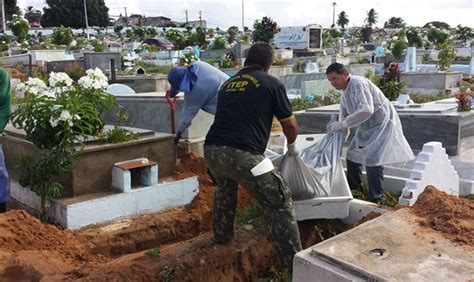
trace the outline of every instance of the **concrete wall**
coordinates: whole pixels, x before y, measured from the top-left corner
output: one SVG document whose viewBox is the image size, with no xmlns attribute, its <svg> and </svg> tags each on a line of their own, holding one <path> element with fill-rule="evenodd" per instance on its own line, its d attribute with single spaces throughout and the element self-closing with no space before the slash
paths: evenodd
<svg viewBox="0 0 474 282">
<path fill-rule="evenodd" d="M 111 73 L 110 68 L 110 60 L 114 58 L 115 64 L 115 68 L 116 72 L 120 71 L 121 69 L 121 57 L 120 53 L 107 53 L 105 52 L 101 53 L 97 53 L 87 52 L 85 53 L 84 54 L 84 60 L 85 68 L 88 69 L 93 69 L 97 67 L 97 68 L 101 69 L 104 73 L 105 74 L 109 74 Z"/>
<path fill-rule="evenodd" d="M 66 53 L 65 50 L 32 50 L 28 52 L 32 55 L 33 64 L 35 64 L 40 61 L 45 62 L 47 62 L 59 60 L 65 60 Z"/>
<path fill-rule="evenodd" d="M 141 137 L 141 139 L 119 144 L 104 144 L 100 145 L 96 144 L 86 145 L 83 151 L 78 155 L 73 170 L 68 174 L 56 180 L 64 186 L 63 196 L 68 197 L 109 190 L 111 186 L 112 176 L 111 176 L 113 164 L 122 161 L 145 157 L 158 163 L 160 175 L 164 177 L 169 176 L 173 173 L 175 165 L 175 156 L 174 139 L 173 135 L 160 133 L 151 136 Z M 7 168 L 12 178 L 18 180 L 20 175 L 20 169 L 14 165 L 16 161 L 21 156 L 28 154 L 35 156 L 39 156 L 40 150 L 36 146 L 22 138 L 16 137 L 13 135 L 7 135 L 0 138 L 0 143 L 2 144 Z"/>
<path fill-rule="evenodd" d="M 441 142 L 449 155 L 457 155 L 467 151 L 474 146 L 474 112 L 463 113 L 429 114 L 418 113 L 420 114 L 406 113 L 398 113 L 402 124 L 404 135 L 413 150 L 421 150 L 424 144 L 433 141 Z M 326 126 L 329 121 L 332 113 L 336 115 L 337 111 L 331 112 L 318 112 L 300 111 L 294 113 L 299 125 L 300 134 L 318 134 L 326 132 Z"/>
<path fill-rule="evenodd" d="M 273 76 L 277 78 L 281 79 L 282 76 L 291 75 L 293 72 L 293 67 L 290 65 L 286 65 L 284 66 L 271 66 L 268 73 Z M 222 71 L 230 76 L 235 75 L 239 70 L 240 72 L 241 68 L 230 68 L 226 69 L 221 69 Z"/>
<path fill-rule="evenodd" d="M 171 115 L 169 106 L 165 98 L 163 93 L 156 94 L 144 95 L 139 94 L 115 97 L 117 104 L 125 111 L 129 113 L 129 118 L 126 124 L 128 126 L 148 129 L 159 132 L 171 133 Z M 193 120 L 191 126 L 183 134 L 183 138 L 194 138 L 205 137 L 213 121 L 214 116 L 200 110 L 197 115 Z M 184 102 L 184 98 L 178 97 L 175 112 L 175 123 L 177 128 L 180 120 Z M 108 124 L 117 124 L 117 119 L 113 113 L 109 113 L 105 118 Z"/>
<path fill-rule="evenodd" d="M 462 74 L 461 72 L 410 72 L 401 74 L 401 79 L 407 82 L 408 88 L 433 89 L 442 90 L 460 87 L 461 84 Z"/>
<path fill-rule="evenodd" d="M 374 64 L 351 64 L 347 66 L 349 73 L 353 75 L 364 76 L 366 72 L 370 70 L 371 71 L 374 73 L 375 73 L 376 65 Z"/>
<path fill-rule="evenodd" d="M 0 58 L 0 63 L 3 65 L 14 65 L 18 63 L 22 64 L 27 65 L 29 64 L 30 56 L 30 54 L 21 54 L 17 55 L 14 55 Z"/>
<path fill-rule="evenodd" d="M 325 73 L 311 73 L 307 74 L 303 73 L 294 73 L 288 75 L 282 76 L 281 75 L 280 80 L 284 85 L 287 90 L 292 89 L 301 89 L 302 87 L 302 81 L 326 80 L 327 78 Z"/>
<path fill-rule="evenodd" d="M 169 84 L 167 80 L 166 75 L 156 74 L 149 74 L 151 75 L 137 76 L 117 76 L 115 83 L 119 83 L 124 84 L 132 88 L 136 93 L 159 92 L 164 92 L 170 88 Z"/>
<path fill-rule="evenodd" d="M 67 65 L 72 63 L 76 63 L 80 65 L 85 69 L 84 60 L 64 60 L 60 61 L 57 61 L 47 62 L 46 66 L 47 70 L 48 73 L 53 72 L 64 72 Z"/>
</svg>

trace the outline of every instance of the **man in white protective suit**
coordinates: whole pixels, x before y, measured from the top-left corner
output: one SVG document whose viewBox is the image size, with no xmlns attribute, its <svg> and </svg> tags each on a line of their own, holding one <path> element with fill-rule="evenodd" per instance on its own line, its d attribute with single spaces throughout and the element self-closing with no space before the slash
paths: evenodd
<svg viewBox="0 0 474 282">
<path fill-rule="evenodd" d="M 349 135 L 349 128 L 357 128 L 353 139 L 349 145 L 346 158 L 347 164 L 347 177 L 351 190 L 361 190 L 362 164 L 366 167 L 369 190 L 369 200 L 381 204 L 385 199 L 383 183 L 384 179 L 383 171 L 386 164 L 409 161 L 414 158 L 413 152 L 403 134 L 401 122 L 393 106 L 378 87 L 369 80 L 363 77 L 350 75 L 344 65 L 337 63 L 333 63 L 326 69 L 326 75 L 332 86 L 338 90 L 342 90 L 342 96 L 340 107 L 339 121 L 333 122 L 330 126 L 331 131 L 343 131 Z"/>
</svg>

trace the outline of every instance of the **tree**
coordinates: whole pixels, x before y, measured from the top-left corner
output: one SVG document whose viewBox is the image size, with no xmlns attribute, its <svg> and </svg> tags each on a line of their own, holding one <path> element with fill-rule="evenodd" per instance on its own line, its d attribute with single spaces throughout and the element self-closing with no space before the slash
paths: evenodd
<svg viewBox="0 0 474 282">
<path fill-rule="evenodd" d="M 367 13 L 367 17 L 365 20 L 366 24 L 371 27 L 377 23 L 378 15 L 374 9 L 372 7 Z"/>
<path fill-rule="evenodd" d="M 423 27 L 424 28 L 434 27 L 442 29 L 450 29 L 450 25 L 444 22 L 437 21 L 433 21 L 431 22 L 426 23 Z"/>
<path fill-rule="evenodd" d="M 269 43 L 273 38 L 275 33 L 276 33 L 277 23 L 273 21 L 270 17 L 263 17 L 261 21 L 255 20 L 253 27 L 252 38 L 253 41 L 256 42 L 260 41 Z"/>
<path fill-rule="evenodd" d="M 349 20 L 347 14 L 346 15 L 345 11 L 342 11 L 338 16 L 337 25 L 339 25 L 343 30 L 344 28 L 349 22 Z"/>
<path fill-rule="evenodd" d="M 39 23 L 40 21 L 42 16 L 42 12 L 39 10 L 33 8 L 35 7 L 31 6 L 28 6 L 25 10 L 24 18 L 25 17 L 31 24 L 32 22 Z"/>
<path fill-rule="evenodd" d="M 440 46 L 444 43 L 449 40 L 450 35 L 449 34 L 446 30 L 434 27 L 430 27 L 427 34 L 427 39 L 431 42 L 438 47 Z"/>
<path fill-rule="evenodd" d="M 64 26 L 74 28 L 85 28 L 86 26 L 84 12 L 84 0 L 70 0 L 66 1 L 58 0 L 46 0 L 47 7 L 43 8 L 44 13 L 40 24 L 45 27 L 50 27 L 63 25 Z M 103 0 L 87 0 L 87 13 L 89 26 L 99 26 L 104 27 L 110 24 L 108 13 L 108 9 Z"/>
<path fill-rule="evenodd" d="M 20 9 L 17 5 L 17 1 L 15 0 L 4 0 L 4 2 L 6 18 L 8 21 L 12 20 L 12 18 L 13 14 L 20 15 L 22 14 Z"/>
<path fill-rule="evenodd" d="M 401 17 L 390 17 L 384 24 L 384 28 L 404 28 L 406 25 L 404 21 Z"/>
<path fill-rule="evenodd" d="M 52 35 L 53 43 L 59 45 L 69 45 L 74 39 L 73 33 L 71 29 L 72 28 L 61 26 L 56 28 L 55 28 Z"/>
<path fill-rule="evenodd" d="M 8 24 L 8 26 L 16 38 L 18 42 L 22 42 L 27 38 L 29 27 L 28 21 L 22 17 L 18 15 L 13 15 L 11 20 Z"/>
<path fill-rule="evenodd" d="M 474 31 L 470 28 L 471 27 L 458 25 L 456 28 L 455 32 L 456 34 L 456 38 L 462 42 L 465 43 L 469 42 L 474 36 Z"/>
<path fill-rule="evenodd" d="M 371 41 L 372 39 L 373 30 L 371 26 L 367 25 L 363 27 L 360 32 L 361 36 L 361 40 L 366 43 Z"/>
<path fill-rule="evenodd" d="M 456 53 L 454 49 L 452 47 L 451 49 L 451 44 L 450 40 L 446 40 L 446 41 L 439 45 L 438 64 L 439 69 L 442 71 L 447 71 L 456 57 Z"/>
<path fill-rule="evenodd" d="M 424 43 L 424 42 L 423 38 L 418 29 L 419 28 L 413 27 L 409 27 L 405 32 L 408 43 L 408 46 L 417 47 L 419 48 L 423 47 Z"/>
<path fill-rule="evenodd" d="M 227 31 L 228 35 L 227 40 L 229 44 L 231 44 L 235 41 L 238 31 L 238 27 L 234 26 L 231 26 Z"/>
</svg>

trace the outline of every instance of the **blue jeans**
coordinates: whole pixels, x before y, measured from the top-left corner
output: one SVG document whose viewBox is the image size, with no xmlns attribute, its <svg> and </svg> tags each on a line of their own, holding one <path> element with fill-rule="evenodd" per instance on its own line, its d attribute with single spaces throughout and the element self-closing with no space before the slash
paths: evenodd
<svg viewBox="0 0 474 282">
<path fill-rule="evenodd" d="M 383 173 L 384 167 L 382 166 L 366 166 L 366 170 L 369 189 L 369 200 L 373 202 L 379 202 L 384 200 L 385 198 L 383 185 L 384 181 L 384 177 Z M 355 190 L 362 191 L 362 183 L 361 179 L 362 173 L 362 165 L 351 161 L 346 158 L 347 166 L 347 173 L 348 183 L 351 189 L 351 190 Z"/>
<path fill-rule="evenodd" d="M 0 145 L 0 203 L 5 203 L 9 201 L 10 199 L 10 184 L 9 177 L 5 164 L 3 151 L 1 143 Z"/>
</svg>

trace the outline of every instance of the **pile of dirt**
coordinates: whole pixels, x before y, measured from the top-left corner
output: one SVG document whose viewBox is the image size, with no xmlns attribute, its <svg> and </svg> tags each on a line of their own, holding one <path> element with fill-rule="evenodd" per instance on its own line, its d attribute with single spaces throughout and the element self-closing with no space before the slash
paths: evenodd
<svg viewBox="0 0 474 282">
<path fill-rule="evenodd" d="M 215 186 L 209 176 L 203 159 L 190 155 L 177 167 L 175 178 L 181 178 L 198 175 L 200 185 L 199 193 L 191 204 L 183 208 L 178 208 L 159 213 L 140 216 L 110 225 L 97 225 L 73 232 L 43 223 L 23 210 L 12 210 L 0 216 L 0 281 L 77 280 L 116 280 L 146 281 L 151 280 L 170 281 L 255 281 L 262 277 L 267 277 L 272 266 L 276 266 L 276 255 L 266 234 L 262 218 L 258 218 L 250 224 L 236 226 L 236 237 L 228 245 L 216 245 L 212 243 L 212 205 Z M 301 222 L 300 227 L 303 243 L 306 247 L 343 231 L 343 226 L 336 222 L 327 220 Z M 239 207 L 245 207 L 253 200 L 244 189 L 239 188 Z"/>
<path fill-rule="evenodd" d="M 444 237 L 456 242 L 470 246 L 474 246 L 474 202 L 463 198 L 452 196 L 438 190 L 432 186 L 427 186 L 422 194 L 418 198 L 415 204 L 411 209 L 413 213 L 422 218 L 420 224 L 442 233 Z"/>
<path fill-rule="evenodd" d="M 215 186 L 208 172 L 204 159 L 196 156 L 190 153 L 181 156 L 181 163 L 176 166 L 174 177 L 176 179 L 181 179 L 197 175 L 200 186 L 200 193 L 193 201 L 188 208 L 192 209 L 196 211 L 196 209 L 200 212 L 207 212 L 212 210 L 212 205 Z M 238 194 L 238 203 L 237 208 L 244 208 L 251 202 L 253 198 L 243 187 L 239 187 Z"/>
<path fill-rule="evenodd" d="M 63 257 L 75 262 L 80 263 L 87 261 L 104 261 L 103 256 L 96 256 L 89 254 L 84 246 L 86 239 L 70 231 L 60 229 L 53 225 L 45 224 L 25 211 L 23 210 L 11 210 L 0 217 L 0 246 L 2 246 L 2 251 L 14 254 L 23 251 L 31 250 L 57 252 Z"/>
</svg>

